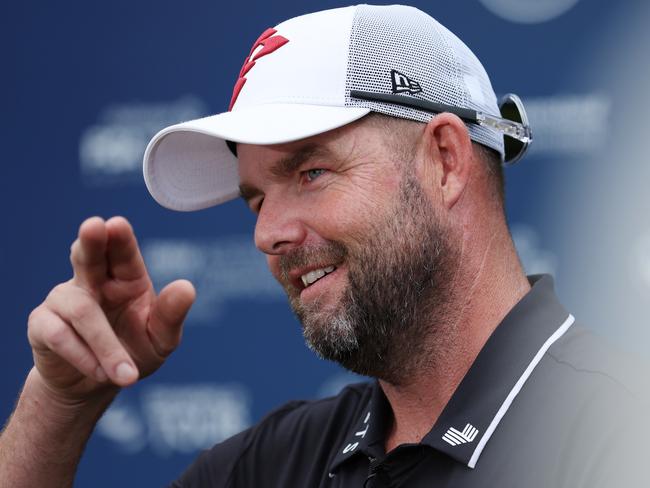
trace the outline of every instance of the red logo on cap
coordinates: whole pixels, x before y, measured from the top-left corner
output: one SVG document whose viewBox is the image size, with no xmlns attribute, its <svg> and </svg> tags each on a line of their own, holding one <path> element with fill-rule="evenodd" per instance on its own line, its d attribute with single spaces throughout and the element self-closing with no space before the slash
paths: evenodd
<svg viewBox="0 0 650 488">
<path fill-rule="evenodd" d="M 238 79 L 234 87 L 230 104 L 228 110 L 230 111 L 234 105 L 240 92 L 246 81 L 245 76 L 255 64 L 256 60 L 275 51 L 289 41 L 281 35 L 273 36 L 277 32 L 274 28 L 269 28 L 260 36 L 254 44 L 250 53 L 240 71 Z M 261 45 L 262 49 L 257 50 Z"/>
</svg>

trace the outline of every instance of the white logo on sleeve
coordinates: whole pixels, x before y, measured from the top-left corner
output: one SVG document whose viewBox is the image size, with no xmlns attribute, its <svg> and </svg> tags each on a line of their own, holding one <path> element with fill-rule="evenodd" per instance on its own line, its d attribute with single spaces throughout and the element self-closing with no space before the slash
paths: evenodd
<svg viewBox="0 0 650 488">
<path fill-rule="evenodd" d="M 476 437 L 478 433 L 478 430 L 470 424 L 468 422 L 462 432 L 461 432 L 451 426 L 441 438 L 446 442 L 452 446 L 468 443 L 472 442 Z"/>
</svg>

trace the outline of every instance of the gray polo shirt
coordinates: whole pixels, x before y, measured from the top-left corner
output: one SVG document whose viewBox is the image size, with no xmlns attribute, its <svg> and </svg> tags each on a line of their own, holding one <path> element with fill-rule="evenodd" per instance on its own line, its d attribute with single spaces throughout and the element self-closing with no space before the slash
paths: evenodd
<svg viewBox="0 0 650 488">
<path fill-rule="evenodd" d="M 532 276 L 532 289 L 508 314 L 492 334 L 434 425 L 420 443 L 400 445 L 387 454 L 383 448 L 392 417 L 390 406 L 377 382 L 351 385 L 335 397 L 311 402 L 291 402 L 268 415 L 258 424 L 204 453 L 172 487 L 189 487 L 541 487 L 649 486 L 645 468 L 647 423 L 643 388 L 637 367 L 577 323 L 556 299 L 551 276 Z"/>
</svg>

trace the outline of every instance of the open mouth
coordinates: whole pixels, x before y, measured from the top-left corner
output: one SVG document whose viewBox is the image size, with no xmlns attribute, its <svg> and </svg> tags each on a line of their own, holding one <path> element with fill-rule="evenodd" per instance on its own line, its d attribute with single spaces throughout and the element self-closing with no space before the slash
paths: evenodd
<svg viewBox="0 0 650 488">
<path fill-rule="evenodd" d="M 328 274 L 331 273 L 337 269 L 336 266 L 331 265 L 326 267 L 313 270 L 301 275 L 301 280 L 305 288 L 307 288 Z"/>
</svg>

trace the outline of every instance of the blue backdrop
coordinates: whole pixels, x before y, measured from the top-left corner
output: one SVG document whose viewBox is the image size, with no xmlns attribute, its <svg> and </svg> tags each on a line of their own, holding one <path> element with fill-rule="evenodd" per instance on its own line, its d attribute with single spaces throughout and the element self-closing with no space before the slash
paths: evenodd
<svg viewBox="0 0 650 488">
<path fill-rule="evenodd" d="M 2 110 L 0 129 L 2 148 L 0 270 L 3 319 L 0 346 L 0 421 L 8 417 L 32 360 L 26 337 L 26 317 L 54 285 L 69 278 L 68 252 L 80 221 L 91 215 L 124 215 L 133 223 L 157 286 L 179 277 L 190 278 L 197 285 L 199 300 L 188 318 L 182 346 L 156 375 L 123 392 L 101 421 L 80 466 L 78 486 L 162 486 L 177 476 L 201 449 L 248 426 L 273 407 L 293 398 L 313 398 L 333 393 L 354 377 L 332 364 L 319 361 L 304 346 L 298 325 L 252 243 L 253 218 L 240 201 L 187 215 L 159 208 L 146 192 L 141 174 L 141 158 L 149 137 L 168 124 L 226 110 L 237 74 L 254 40 L 267 27 L 305 12 L 346 5 L 335 1 L 224 2 L 189 0 L 182 2 L 114 0 L 110 2 L 12 2 L 0 19 Z M 650 288 L 650 239 L 647 146 L 650 72 L 648 58 L 650 9 L 643 1 L 556 0 L 412 1 L 442 22 L 467 43 L 484 63 L 498 95 L 512 91 L 521 95 L 528 108 L 536 140 L 529 158 L 507 170 L 508 216 L 519 251 L 528 272 L 548 271 L 556 274 L 561 297 L 578 318 L 639 354 L 648 355 L 646 323 Z"/>
</svg>

